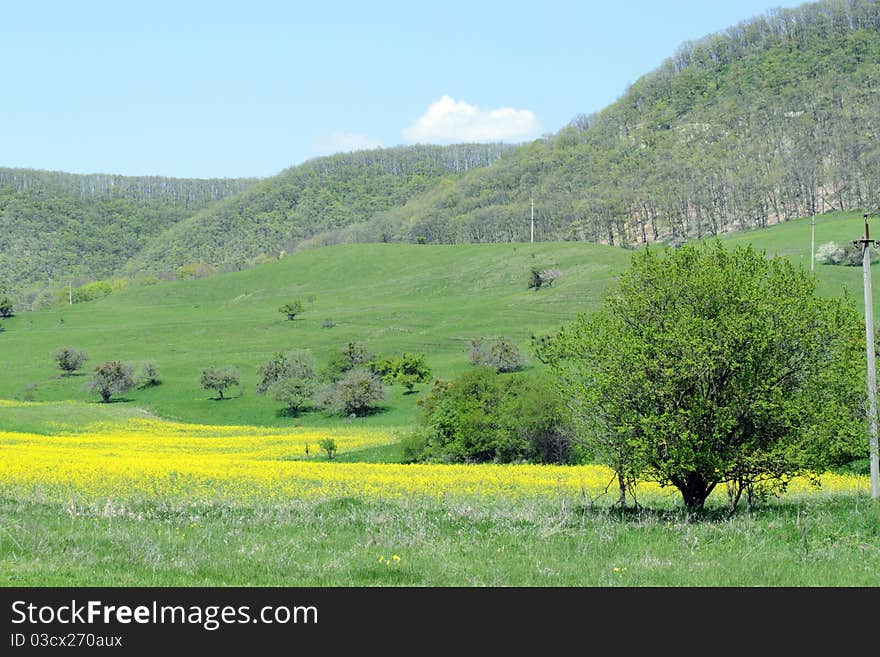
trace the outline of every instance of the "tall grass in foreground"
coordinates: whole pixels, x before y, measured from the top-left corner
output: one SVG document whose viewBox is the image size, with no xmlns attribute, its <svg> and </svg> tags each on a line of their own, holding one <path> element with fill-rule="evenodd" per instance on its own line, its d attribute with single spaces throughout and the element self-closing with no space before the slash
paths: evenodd
<svg viewBox="0 0 880 657">
<path fill-rule="evenodd" d="M 675 508 L 643 509 L 625 513 L 561 496 L 487 500 L 479 497 L 398 499 L 390 501 L 357 497 L 294 499 L 283 502 L 234 506 L 223 503 L 146 500 L 124 504 L 109 501 L 84 505 L 9 498 L 0 499 L 0 584 L 8 586 L 157 585 L 384 586 L 875 586 L 880 584 L 880 513 L 865 494 L 790 498 L 730 516 L 721 513 L 692 517 Z"/>
</svg>

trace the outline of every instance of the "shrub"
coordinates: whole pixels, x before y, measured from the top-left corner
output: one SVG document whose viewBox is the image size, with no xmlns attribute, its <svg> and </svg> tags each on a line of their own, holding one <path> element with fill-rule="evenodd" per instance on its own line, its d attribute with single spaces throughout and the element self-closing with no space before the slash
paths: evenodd
<svg viewBox="0 0 880 657">
<path fill-rule="evenodd" d="M 3 298 L 0 298 L 0 317 L 5 318 L 9 318 L 13 316 L 13 306 L 12 302 L 9 298 L 4 296 Z"/>
<path fill-rule="evenodd" d="M 199 262 L 197 263 L 189 263 L 182 266 L 177 269 L 176 272 L 177 277 L 184 280 L 191 279 L 197 279 L 207 277 L 216 274 L 217 270 L 213 266 Z"/>
<path fill-rule="evenodd" d="M 532 268 L 531 272 L 531 276 L 529 284 L 529 288 L 537 291 L 543 287 L 551 287 L 554 281 L 560 278 L 561 274 L 560 270 L 556 268 L 544 269 Z"/>
<path fill-rule="evenodd" d="M 157 366 L 152 362 L 150 361 L 143 364 L 138 379 L 140 388 L 145 388 L 157 386 L 161 384 Z"/>
<path fill-rule="evenodd" d="M 816 261 L 822 264 L 838 264 L 841 262 L 843 255 L 843 249 L 833 242 L 829 242 L 819 246 L 815 256 Z"/>
<path fill-rule="evenodd" d="M 316 366 L 314 358 L 310 351 L 300 349 L 283 353 L 279 352 L 274 354 L 271 360 L 258 368 L 259 383 L 256 390 L 258 394 L 271 394 L 271 388 L 283 380 L 290 379 L 310 380 L 314 379 Z"/>
<path fill-rule="evenodd" d="M 528 377 L 523 374 L 501 375 L 486 366 L 469 371 L 450 381 L 436 381 L 431 392 L 421 403 L 420 428 L 403 441 L 404 455 L 408 459 L 456 462 L 510 462 L 571 463 L 579 457 L 566 419 L 567 415 L 553 380 L 546 377 Z"/>
<path fill-rule="evenodd" d="M 85 351 L 78 350 L 67 347 L 59 348 L 53 355 L 53 358 L 60 369 L 67 375 L 71 374 L 81 367 L 88 357 Z"/>
<path fill-rule="evenodd" d="M 303 303 L 299 300 L 295 300 L 284 304 L 279 308 L 279 312 L 286 315 L 288 319 L 292 321 L 299 314 L 303 312 Z"/>
<path fill-rule="evenodd" d="M 376 403 L 384 399 L 384 389 L 380 380 L 374 373 L 364 367 L 357 367 L 349 371 L 339 380 L 324 392 L 322 399 L 323 406 L 329 411 L 333 413 L 363 417 L 372 411 L 375 407 Z"/>
<path fill-rule="evenodd" d="M 474 365 L 480 367 L 488 367 L 498 372 L 513 372 L 522 368 L 522 358 L 519 350 L 513 342 L 504 337 L 499 337 L 488 343 L 482 339 L 472 339 L 470 345 L 470 362 Z"/>
<path fill-rule="evenodd" d="M 236 368 L 229 366 L 221 368 L 212 366 L 201 370 L 200 383 L 202 388 L 209 390 L 215 390 L 218 394 L 220 400 L 224 399 L 224 391 L 234 385 L 239 385 L 239 374 Z"/>
<path fill-rule="evenodd" d="M 333 459 L 335 454 L 337 450 L 337 444 L 335 439 L 327 437 L 319 441 L 319 446 L 326 452 L 328 459 Z"/>
<path fill-rule="evenodd" d="M 321 328 L 332 328 L 336 326 L 336 322 L 329 318 L 324 320 L 323 320 L 321 324 Z"/>
<path fill-rule="evenodd" d="M 304 408 L 310 404 L 316 389 L 316 382 L 311 378 L 283 378 L 271 386 L 268 393 L 277 401 L 284 403 L 287 410 L 291 415 L 296 415 Z"/>
<path fill-rule="evenodd" d="M 363 345 L 350 341 L 344 349 L 331 356 L 324 372 L 324 376 L 332 382 L 339 380 L 348 372 L 359 367 L 368 368 L 375 357 Z"/>
<path fill-rule="evenodd" d="M 431 373 L 430 369 L 426 363 L 424 354 L 412 354 L 404 353 L 402 356 L 378 359 L 371 364 L 372 371 L 380 377 L 385 383 L 402 385 L 407 389 L 407 393 L 411 393 L 417 383 L 423 383 L 429 380 Z"/>
<path fill-rule="evenodd" d="M 125 363 L 118 361 L 108 361 L 96 367 L 93 371 L 92 376 L 87 386 L 88 392 L 96 392 L 100 394 L 104 403 L 108 403 L 112 395 L 121 393 L 133 387 L 135 382 L 132 367 Z"/>
</svg>

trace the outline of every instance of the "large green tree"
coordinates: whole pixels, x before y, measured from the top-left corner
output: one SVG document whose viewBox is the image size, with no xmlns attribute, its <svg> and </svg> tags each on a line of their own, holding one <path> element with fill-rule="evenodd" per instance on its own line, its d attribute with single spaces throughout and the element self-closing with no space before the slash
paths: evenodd
<svg viewBox="0 0 880 657">
<path fill-rule="evenodd" d="M 629 483 L 642 478 L 677 487 L 688 510 L 699 510 L 717 485 L 727 483 L 734 508 L 742 491 L 757 485 L 784 485 L 789 477 L 852 459 L 864 450 L 864 339 L 858 314 L 850 300 L 818 297 L 813 276 L 782 258 L 769 259 L 747 246 L 728 251 L 718 241 L 670 250 L 646 249 L 633 256 L 632 265 L 596 315 L 579 319 L 539 345 L 539 356 L 555 368 L 582 436 L 595 457 L 611 465 L 618 473 L 622 503 Z"/>
</svg>

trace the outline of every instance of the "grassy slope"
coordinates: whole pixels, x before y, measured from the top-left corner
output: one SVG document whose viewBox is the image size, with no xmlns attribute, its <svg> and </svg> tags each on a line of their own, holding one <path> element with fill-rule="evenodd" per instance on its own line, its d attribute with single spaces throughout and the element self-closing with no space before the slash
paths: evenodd
<svg viewBox="0 0 880 657">
<path fill-rule="evenodd" d="M 97 301 L 20 315 L 7 322 L 8 329 L 0 335 L 0 398 L 23 398 L 29 393 L 35 400 L 90 399 L 83 389 L 87 376 L 60 377 L 50 355 L 57 347 L 70 346 L 89 352 L 88 367 L 115 357 L 135 363 L 152 359 L 158 366 L 164 384 L 153 389 L 129 391 L 123 398 L 170 418 L 207 423 L 273 425 L 295 423 L 316 424 L 346 422 L 314 412 L 296 420 L 278 415 L 278 403 L 255 394 L 256 368 L 276 350 L 311 348 L 321 364 L 349 341 L 358 341 L 378 353 L 424 352 L 436 376 L 448 376 L 468 366 L 468 340 L 473 337 L 511 336 L 527 353 L 530 334 L 551 331 L 580 312 L 596 308 L 606 287 L 630 260 L 627 251 L 581 243 L 438 246 L 430 245 L 346 245 L 306 251 L 254 269 L 193 281 L 183 281 L 127 290 Z M 237 366 L 243 386 L 230 392 L 234 398 L 217 403 L 198 385 L 199 369 L 213 364 Z M 403 396 L 400 386 L 392 389 L 385 411 L 363 421 L 372 425 L 407 425 L 413 420 L 418 395 Z M 554 287 L 537 292 L 526 289 L 531 266 L 559 266 L 564 276 Z M 291 323 L 277 309 L 286 300 L 314 296 L 303 315 Z M 320 327 L 330 317 L 338 324 L 332 328 Z"/>
<path fill-rule="evenodd" d="M 353 498 L 290 502 L 279 507 L 229 508 L 208 505 L 177 510 L 148 504 L 143 510 L 71 509 L 31 500 L 0 498 L 0 585 L 120 585 L 507 586 L 511 585 L 604 586 L 870 586 L 876 584 L 878 516 L 865 496 L 829 498 L 820 495 L 803 500 L 788 500 L 728 518 L 689 519 L 680 511 L 660 507 L 626 519 L 582 506 L 584 500 L 506 500 L 489 507 L 480 500 L 385 502 Z M 47 354 L 61 343 L 90 349 L 93 362 L 116 355 L 157 360 L 167 382 L 155 390 L 129 393 L 134 404 L 66 403 L 0 408 L 0 427 L 42 430 L 137 415 L 142 405 L 167 415 L 220 423 L 285 424 L 292 420 L 275 416 L 275 403 L 253 394 L 255 364 L 276 347 L 308 346 L 323 356 L 347 339 L 359 339 L 378 351 L 425 350 L 437 373 L 444 376 L 466 367 L 466 339 L 473 335 L 510 334 L 523 342 L 531 331 L 549 330 L 580 311 L 596 308 L 602 292 L 629 260 L 627 252 L 583 244 L 449 247 L 349 246 L 313 251 L 246 272 L 198 281 L 131 290 L 94 303 L 15 317 L 0 338 L 0 397 L 22 396 L 27 382 L 40 382 L 33 394 L 39 399 L 83 398 L 81 377 L 57 378 Z M 729 236 L 731 243 L 749 243 L 808 265 L 809 220 L 799 220 L 761 231 Z M 211 360 L 239 364 L 246 379 L 242 398 L 212 403 L 196 385 L 197 368 Z M 818 217 L 817 244 L 856 238 L 862 229 L 859 214 Z M 860 292 L 860 269 L 816 265 L 822 294 L 839 294 L 843 287 Z M 555 288 L 537 294 L 525 290 L 525 274 L 532 262 L 559 266 L 567 276 Z M 309 294 L 317 297 L 303 319 L 290 324 L 274 310 L 286 297 Z M 411 420 L 416 395 L 404 400 L 398 395 L 390 412 L 365 420 L 373 424 L 404 424 Z M 394 461 L 391 447 L 345 455 L 358 460 Z M 319 328 L 326 316 L 340 322 L 334 329 Z M 333 422 L 312 413 L 303 422 Z M 400 554 L 401 562 L 385 565 L 391 554 Z"/>
<path fill-rule="evenodd" d="M 378 353 L 424 352 L 436 376 L 447 377 L 467 367 L 468 340 L 473 337 L 511 336 L 527 354 L 530 334 L 551 331 L 580 313 L 596 309 L 607 287 L 629 262 L 628 251 L 583 243 L 482 245 L 344 245 L 308 251 L 243 272 L 127 290 L 97 301 L 20 315 L 6 322 L 7 330 L 0 334 L 0 398 L 76 399 L 90 402 L 78 414 L 106 413 L 83 390 L 87 375 L 60 377 L 50 356 L 61 345 L 88 350 L 91 366 L 110 358 L 157 362 L 164 384 L 149 390 L 132 390 L 122 398 L 168 418 L 206 423 L 272 425 L 297 424 L 319 425 L 346 422 L 314 411 L 294 420 L 280 414 L 277 402 L 255 394 L 257 366 L 278 350 L 309 348 L 321 363 L 349 341 L 359 341 Z M 809 217 L 759 230 L 726 235 L 728 244 L 750 243 L 772 255 L 780 253 L 809 268 Z M 237 366 L 243 385 L 231 392 L 233 398 L 219 403 L 198 386 L 199 369 L 212 364 Z M 847 289 L 861 308 L 861 268 L 815 265 L 821 294 L 838 295 Z M 816 218 L 816 245 L 833 240 L 840 245 L 862 233 L 861 214 L 828 214 Z M 419 395 L 402 395 L 401 387 L 391 389 L 384 411 L 362 421 L 367 425 L 402 426 L 412 423 Z M 565 276 L 552 288 L 536 293 L 525 288 L 531 266 L 558 266 Z M 310 299 L 302 316 L 290 323 L 276 309 L 290 298 Z M 34 410 L 33 422 L 16 417 L 17 428 L 36 427 L 40 413 Z M 334 328 L 320 327 L 325 318 L 337 322 Z"/>
</svg>

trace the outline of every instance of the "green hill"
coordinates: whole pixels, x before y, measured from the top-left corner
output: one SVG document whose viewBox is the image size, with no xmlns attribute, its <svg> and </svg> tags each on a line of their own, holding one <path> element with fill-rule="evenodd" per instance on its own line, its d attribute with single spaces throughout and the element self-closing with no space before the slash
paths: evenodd
<svg viewBox="0 0 880 657">
<path fill-rule="evenodd" d="M 638 80 L 615 103 L 592 117 L 580 116 L 555 135 L 527 144 L 489 169 L 473 171 L 453 185 L 430 189 L 384 219 L 397 240 L 449 243 L 528 240 L 531 198 L 535 203 L 536 236 L 540 241 L 585 240 L 619 245 L 718 234 L 832 210 L 880 208 L 877 172 L 880 160 L 880 4 L 871 0 L 828 1 L 768 13 L 683 46 L 657 69 Z"/>
<path fill-rule="evenodd" d="M 126 270 L 133 273 L 174 269 L 189 262 L 202 262 L 228 269 L 241 269 L 255 258 L 289 252 L 316 233 L 337 229 L 343 230 L 327 243 L 360 241 L 377 242 L 390 241 L 391 233 L 382 223 L 383 212 L 402 205 L 413 196 L 440 184 L 448 184 L 468 171 L 489 166 L 514 148 L 501 144 L 464 144 L 449 146 L 414 146 L 367 150 L 318 158 L 288 169 L 223 202 L 204 209 L 157 236 L 127 264 Z M 361 226 L 369 220 L 373 221 L 366 230 Z"/>
<path fill-rule="evenodd" d="M 278 416 L 279 404 L 255 393 L 257 368 L 275 352 L 299 348 L 312 349 L 320 366 L 350 341 L 360 342 L 375 353 L 392 355 L 406 352 L 424 353 L 436 376 L 448 376 L 468 366 L 469 338 L 505 335 L 514 339 L 527 354 L 530 334 L 549 331 L 597 304 L 607 284 L 628 261 L 628 252 L 602 245 L 572 244 L 439 245 L 339 245 L 303 251 L 265 265 L 201 279 L 130 288 L 98 300 L 22 314 L 4 322 L 6 330 L 0 333 L 0 398 L 47 400 L 71 399 L 94 400 L 83 389 L 87 376 L 60 377 L 51 354 L 64 345 L 89 352 L 86 368 L 110 359 L 156 362 L 163 384 L 152 389 L 130 391 L 125 397 L 168 418 L 223 424 L 274 424 L 339 422 L 310 412 L 300 421 Z M 198 385 L 201 367 L 231 365 L 240 369 L 242 385 L 227 402 L 216 402 Z M 388 410 L 365 421 L 385 425 L 409 424 L 419 395 L 403 395 L 398 385 L 388 401 Z M 531 266 L 560 268 L 563 277 L 550 289 L 528 290 Z M 303 299 L 306 312 L 291 322 L 277 308 L 290 299 Z M 326 319 L 336 324 L 324 329 Z"/>
<path fill-rule="evenodd" d="M 136 364 L 155 361 L 163 383 L 155 388 L 128 391 L 119 407 L 144 407 L 171 419 L 217 424 L 322 425 L 349 422 L 314 411 L 294 420 L 279 413 L 279 403 L 255 393 L 258 366 L 275 352 L 299 348 L 312 349 L 320 365 L 352 340 L 379 354 L 424 353 L 436 377 L 447 377 L 468 368 L 469 339 L 504 335 L 513 339 L 529 359 L 529 336 L 551 332 L 580 313 L 597 308 L 607 287 L 629 263 L 630 251 L 606 246 L 572 242 L 556 243 L 477 245 L 413 245 L 391 244 L 339 245 L 303 251 L 261 266 L 197 280 L 178 281 L 127 289 L 99 300 L 22 314 L 4 322 L 5 330 L 0 333 L 0 399 L 83 400 L 97 413 L 108 408 L 83 390 L 86 375 L 62 377 L 52 362 L 52 352 L 65 345 L 89 352 L 87 367 L 116 357 Z M 726 236 L 731 243 L 749 242 L 771 254 L 780 253 L 809 268 L 810 219 L 803 219 Z M 417 395 L 403 395 L 402 387 L 393 388 L 382 412 L 359 422 L 381 426 L 409 426 L 427 386 L 421 385 Z M 837 212 L 816 218 L 816 246 L 832 241 L 842 244 L 862 234 L 861 215 Z M 219 403 L 199 387 L 199 369 L 212 365 L 234 365 L 241 373 L 242 387 L 232 390 L 233 398 Z M 845 287 L 861 303 L 861 268 L 816 264 L 821 294 L 841 295 Z M 531 267 L 558 267 L 563 276 L 551 287 L 537 291 L 527 289 Z M 277 309 L 286 301 L 299 298 L 305 302 L 305 313 L 290 322 Z"/>
<path fill-rule="evenodd" d="M 77 284 L 117 274 L 126 261 L 145 246 L 149 240 L 180 220 L 225 197 L 242 191 L 254 183 L 255 179 L 218 179 L 204 180 L 155 177 L 129 177 L 103 174 L 83 175 L 33 170 L 0 168 L 0 293 L 12 294 L 19 309 L 43 304 L 52 299 L 53 285 Z"/>
</svg>

